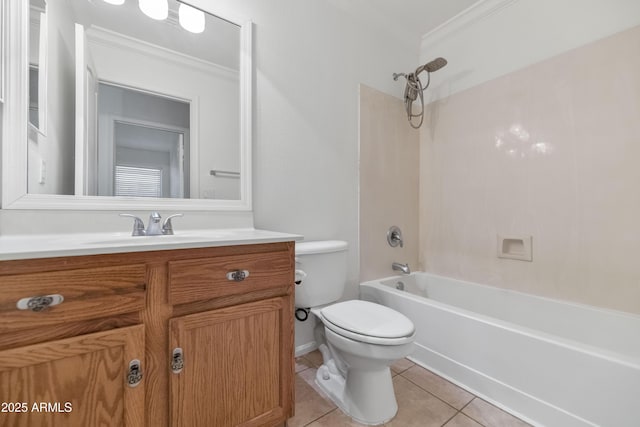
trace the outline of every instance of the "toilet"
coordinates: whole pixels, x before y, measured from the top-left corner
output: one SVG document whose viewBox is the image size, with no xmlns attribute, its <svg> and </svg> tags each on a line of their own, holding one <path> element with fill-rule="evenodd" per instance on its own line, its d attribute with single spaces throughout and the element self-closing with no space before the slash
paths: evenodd
<svg viewBox="0 0 640 427">
<path fill-rule="evenodd" d="M 316 383 L 334 402 L 344 412 L 359 423 L 370 425 L 383 424 L 394 417 L 398 408 L 389 367 L 394 361 L 405 357 L 412 352 L 415 332 L 414 324 L 405 316 L 387 307 L 367 301 L 355 300 L 337 302 L 342 296 L 346 282 L 348 244 L 343 241 L 312 241 L 297 243 L 295 248 L 296 276 L 295 303 L 298 308 L 308 308 L 319 321 L 314 333 L 323 357 L 323 365 L 317 370 Z"/>
</svg>

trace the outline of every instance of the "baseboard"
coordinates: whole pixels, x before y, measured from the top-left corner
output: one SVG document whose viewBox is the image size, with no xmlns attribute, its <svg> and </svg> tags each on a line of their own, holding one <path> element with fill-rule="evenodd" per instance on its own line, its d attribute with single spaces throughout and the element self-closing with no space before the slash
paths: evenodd
<svg viewBox="0 0 640 427">
<path fill-rule="evenodd" d="M 440 376 L 511 414 L 537 427 L 555 426 L 572 427 L 597 427 L 596 425 L 562 409 L 528 394 L 523 391 L 510 386 L 463 364 L 457 362 L 435 351 L 416 343 L 414 353 L 408 358 L 417 364 L 430 370 Z"/>
<path fill-rule="evenodd" d="M 315 341 L 311 341 L 313 342 L 306 343 L 302 345 L 295 348 L 295 357 L 299 357 L 312 351 L 316 350 L 318 347 L 317 343 Z"/>
</svg>

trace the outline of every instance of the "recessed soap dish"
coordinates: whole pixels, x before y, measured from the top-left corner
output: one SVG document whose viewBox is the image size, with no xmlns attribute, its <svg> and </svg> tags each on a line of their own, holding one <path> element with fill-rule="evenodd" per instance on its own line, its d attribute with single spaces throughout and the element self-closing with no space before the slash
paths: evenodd
<svg viewBox="0 0 640 427">
<path fill-rule="evenodd" d="M 498 258 L 513 259 L 527 261 L 532 261 L 532 236 L 523 236 L 501 235 L 497 235 L 497 254 Z"/>
</svg>

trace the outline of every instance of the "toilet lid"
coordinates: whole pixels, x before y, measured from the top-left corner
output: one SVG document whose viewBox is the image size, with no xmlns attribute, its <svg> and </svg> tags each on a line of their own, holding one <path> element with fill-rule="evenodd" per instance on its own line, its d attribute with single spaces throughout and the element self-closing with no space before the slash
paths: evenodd
<svg viewBox="0 0 640 427">
<path fill-rule="evenodd" d="M 409 337 L 414 334 L 415 328 L 411 320 L 402 314 L 385 306 L 366 301 L 358 300 L 351 300 L 334 304 L 324 308 L 321 311 L 322 317 L 328 322 L 339 329 L 348 331 L 351 338 L 354 334 L 366 337 L 380 338 L 393 340 L 393 339 Z M 341 332 L 335 328 L 331 328 L 336 334 Z"/>
</svg>

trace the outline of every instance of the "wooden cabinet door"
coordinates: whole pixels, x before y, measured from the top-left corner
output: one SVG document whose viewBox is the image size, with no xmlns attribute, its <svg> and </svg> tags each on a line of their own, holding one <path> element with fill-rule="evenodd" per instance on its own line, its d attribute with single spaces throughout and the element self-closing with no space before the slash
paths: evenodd
<svg viewBox="0 0 640 427">
<path fill-rule="evenodd" d="M 128 385 L 129 362 L 134 359 L 144 362 L 144 326 L 138 325 L 11 349 L 0 352 L 0 427 L 64 427 L 111 426 L 142 427 L 144 423 L 144 381 L 133 388 Z"/>
<path fill-rule="evenodd" d="M 293 328 L 291 298 L 287 296 L 258 301 L 176 318 L 170 321 L 170 349 L 183 348 L 184 367 L 181 372 L 171 375 L 171 426 L 178 427 L 271 426 L 283 422 L 292 415 L 293 389 Z"/>
</svg>

